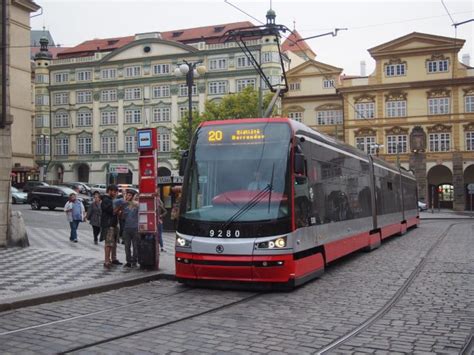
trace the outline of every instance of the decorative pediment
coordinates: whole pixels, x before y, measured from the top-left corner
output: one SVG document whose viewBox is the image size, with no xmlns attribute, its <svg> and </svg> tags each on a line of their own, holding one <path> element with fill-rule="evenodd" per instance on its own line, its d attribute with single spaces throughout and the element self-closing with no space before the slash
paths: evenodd
<svg viewBox="0 0 474 355">
<path fill-rule="evenodd" d="M 430 98 L 446 97 L 450 97 L 451 93 L 451 91 L 446 88 L 442 88 L 438 89 L 434 89 L 427 91 L 427 97 Z"/>
<path fill-rule="evenodd" d="M 374 129 L 366 127 L 364 127 L 359 129 L 354 132 L 355 136 L 356 137 L 357 137 L 376 136 L 376 132 Z"/>
<path fill-rule="evenodd" d="M 287 73 L 288 78 L 290 79 L 293 77 L 304 76 L 317 75 L 321 75 L 340 74 L 343 70 L 343 69 L 324 63 L 313 60 L 308 60 L 310 61 L 306 61 L 290 70 Z"/>
<path fill-rule="evenodd" d="M 82 107 L 77 108 L 77 111 L 84 112 L 90 112 L 93 110 L 89 107 L 85 106 L 80 106 Z"/>
<path fill-rule="evenodd" d="M 290 106 L 286 108 L 285 109 L 286 112 L 303 112 L 306 110 L 301 106 L 294 105 Z"/>
<path fill-rule="evenodd" d="M 428 61 L 443 60 L 449 60 L 449 57 L 447 57 L 442 53 L 435 53 L 431 55 L 432 56 L 428 58 L 427 57 L 426 62 Z"/>
<path fill-rule="evenodd" d="M 125 135 L 133 136 L 137 134 L 136 133 L 137 129 L 135 127 L 131 127 L 125 130 L 124 131 Z"/>
<path fill-rule="evenodd" d="M 141 111 L 142 107 L 140 106 L 138 106 L 133 103 L 131 103 L 127 105 L 124 105 L 124 109 L 140 109 Z"/>
<path fill-rule="evenodd" d="M 324 104 L 319 106 L 315 108 L 316 111 L 329 110 L 338 110 L 342 109 L 342 105 L 338 104 L 333 104 L 329 103 L 331 104 Z"/>
<path fill-rule="evenodd" d="M 468 124 L 467 124 L 463 126 L 465 132 L 466 131 L 474 131 L 474 123 L 470 123 Z"/>
<path fill-rule="evenodd" d="M 375 100 L 376 95 L 365 94 L 364 94 L 354 97 L 354 101 L 355 103 L 366 102 L 374 102 Z"/>
<path fill-rule="evenodd" d="M 390 58 L 385 64 L 386 65 L 403 64 L 407 65 L 407 62 L 397 57 L 392 57 L 394 58 Z"/>
<path fill-rule="evenodd" d="M 100 111 L 114 111 L 118 109 L 118 107 L 114 107 L 110 105 L 106 105 L 106 106 L 100 108 Z"/>
<path fill-rule="evenodd" d="M 385 101 L 406 101 L 407 99 L 407 95 L 409 95 L 405 92 L 399 91 L 392 91 L 383 96 L 385 96 Z"/>
<path fill-rule="evenodd" d="M 387 135 L 404 135 L 408 134 L 409 130 L 408 128 L 398 127 L 400 126 L 395 126 L 393 127 L 385 130 L 385 131 Z"/>
<path fill-rule="evenodd" d="M 92 133 L 90 132 L 88 132 L 84 130 L 83 130 L 76 135 L 80 138 L 90 138 L 92 137 Z"/>
<path fill-rule="evenodd" d="M 106 129 L 100 132 L 100 135 L 103 136 L 115 136 L 117 135 L 117 131 L 109 128 Z"/>
<path fill-rule="evenodd" d="M 428 133 L 450 133 L 451 131 L 451 126 L 446 125 L 442 124 L 436 124 L 436 125 L 429 127 L 427 127 Z"/>
<path fill-rule="evenodd" d="M 474 95 L 474 85 L 473 87 L 463 88 L 464 96 L 467 96 Z"/>
</svg>

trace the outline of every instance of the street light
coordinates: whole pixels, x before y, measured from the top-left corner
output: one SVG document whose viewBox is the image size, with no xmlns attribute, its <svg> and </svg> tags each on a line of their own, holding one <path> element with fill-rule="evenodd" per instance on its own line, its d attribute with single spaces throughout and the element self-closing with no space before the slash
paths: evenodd
<svg viewBox="0 0 474 355">
<path fill-rule="evenodd" d="M 42 177 L 41 179 L 44 183 L 45 180 L 45 176 L 46 160 L 46 154 L 45 149 L 46 147 L 45 136 L 46 135 L 42 134 L 40 136 L 42 147 L 43 160 L 42 165 L 41 173 Z"/>
<path fill-rule="evenodd" d="M 375 144 L 371 144 L 370 147 L 371 151 L 373 149 L 375 149 L 376 154 L 377 158 L 379 156 L 379 152 L 380 148 L 384 147 L 384 145 L 383 144 L 373 143 Z"/>
<path fill-rule="evenodd" d="M 202 65 L 202 61 L 197 61 L 193 63 L 183 60 L 182 64 L 175 68 L 174 75 L 178 77 L 184 75 L 186 76 L 186 83 L 188 91 L 188 111 L 189 138 L 189 142 L 191 142 L 192 136 L 192 90 L 194 83 L 194 78 L 199 76 L 205 74 L 206 70 L 205 66 Z"/>
</svg>

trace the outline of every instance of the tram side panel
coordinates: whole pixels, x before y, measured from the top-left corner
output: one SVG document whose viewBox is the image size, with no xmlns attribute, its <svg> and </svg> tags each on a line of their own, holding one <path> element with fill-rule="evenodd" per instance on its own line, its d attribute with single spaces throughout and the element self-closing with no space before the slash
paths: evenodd
<svg viewBox="0 0 474 355">
<path fill-rule="evenodd" d="M 402 183 L 404 191 L 404 202 L 405 218 L 408 229 L 413 226 L 417 226 L 419 223 L 419 214 L 417 200 L 417 187 L 416 180 L 410 178 L 403 175 L 402 179 Z"/>
</svg>

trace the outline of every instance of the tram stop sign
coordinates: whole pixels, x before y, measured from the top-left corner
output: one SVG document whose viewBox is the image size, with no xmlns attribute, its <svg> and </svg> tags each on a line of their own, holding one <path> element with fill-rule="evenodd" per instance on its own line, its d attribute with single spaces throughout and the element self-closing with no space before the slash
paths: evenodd
<svg viewBox="0 0 474 355">
<path fill-rule="evenodd" d="M 467 187 L 468 189 L 468 193 L 470 194 L 474 194 L 474 183 L 470 183 L 470 185 L 469 183 Z"/>
</svg>

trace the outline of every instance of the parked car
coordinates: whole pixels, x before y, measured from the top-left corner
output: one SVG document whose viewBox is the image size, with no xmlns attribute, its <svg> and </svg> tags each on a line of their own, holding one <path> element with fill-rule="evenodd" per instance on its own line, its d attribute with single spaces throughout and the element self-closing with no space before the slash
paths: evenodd
<svg viewBox="0 0 474 355">
<path fill-rule="evenodd" d="M 93 194 L 96 192 L 100 193 L 102 195 L 106 193 L 107 184 L 95 184 L 91 186 L 92 195 Z"/>
<path fill-rule="evenodd" d="M 82 194 L 92 196 L 92 191 L 90 185 L 89 187 L 86 183 L 80 182 L 64 182 L 57 185 L 64 186 L 68 187 L 72 189 L 73 189 L 77 186 L 79 187 L 81 195 Z"/>
<path fill-rule="evenodd" d="M 43 187 L 39 187 L 32 191 L 28 193 L 27 201 L 31 206 L 32 210 L 39 210 L 44 206 L 49 208 L 50 210 L 54 210 L 56 208 L 63 208 L 69 198 L 70 194 L 76 192 L 71 189 L 67 187 L 63 186 L 47 186 Z M 82 199 L 86 211 L 90 205 L 91 201 L 91 197 L 87 195 L 82 194 L 78 194 L 78 198 Z"/>
<path fill-rule="evenodd" d="M 418 202 L 418 207 L 419 211 L 426 211 L 427 209 L 427 204 L 423 202 L 419 201 Z"/>
<path fill-rule="evenodd" d="M 22 203 L 26 203 L 27 201 L 27 193 L 21 191 L 14 187 L 11 187 L 11 192 L 12 202 L 13 204 Z"/>
<path fill-rule="evenodd" d="M 23 192 L 27 193 L 38 187 L 44 186 L 48 186 L 50 185 L 46 183 L 41 181 L 35 181 L 31 180 L 33 181 L 27 181 L 23 187 Z"/>
</svg>

